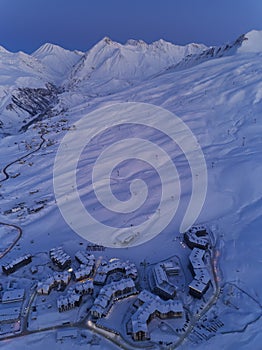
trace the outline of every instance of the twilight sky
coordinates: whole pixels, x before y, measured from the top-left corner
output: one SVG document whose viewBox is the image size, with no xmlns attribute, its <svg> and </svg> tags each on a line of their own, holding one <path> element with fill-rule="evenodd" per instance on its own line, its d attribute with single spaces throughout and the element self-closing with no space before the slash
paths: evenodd
<svg viewBox="0 0 262 350">
<path fill-rule="evenodd" d="M 69 49 L 77 49 L 85 51 L 105 36 L 109 36 L 114 40 L 123 43 L 129 38 L 142 39 L 149 43 L 161 38 L 181 45 L 193 42 L 203 43 L 207 45 L 218 45 L 232 40 L 252 29 L 262 29 L 262 0 L 0 0 L 0 44 L 9 50 L 14 52 L 20 50 L 31 53 L 44 43 L 49 42 L 54 43 Z"/>
</svg>

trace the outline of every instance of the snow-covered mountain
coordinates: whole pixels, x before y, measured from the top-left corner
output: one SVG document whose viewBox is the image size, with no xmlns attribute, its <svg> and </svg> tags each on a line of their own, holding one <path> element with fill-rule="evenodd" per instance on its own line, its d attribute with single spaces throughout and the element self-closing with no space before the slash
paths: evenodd
<svg viewBox="0 0 262 350">
<path fill-rule="evenodd" d="M 207 47 L 201 44 L 191 44 L 184 46 L 178 46 L 162 40 L 157 41 L 151 44 L 147 44 L 142 41 L 130 40 L 124 45 L 115 42 L 108 38 L 104 38 L 85 54 L 78 64 L 74 67 L 66 84 L 71 87 L 83 88 L 91 92 L 101 93 L 101 86 L 103 86 L 102 90 L 110 92 L 121 89 L 128 86 L 133 83 L 138 82 L 155 74 L 170 65 L 178 63 L 189 54 L 194 54 L 203 52 Z"/>
<path fill-rule="evenodd" d="M 83 55 L 85 54 L 79 51 L 70 51 L 63 48 L 57 45 L 46 43 L 33 53 L 32 56 L 38 60 L 47 67 L 51 75 L 55 78 L 57 83 L 61 83 L 67 76 L 74 66 L 80 59 Z"/>
<path fill-rule="evenodd" d="M 12 53 L 1 47 L 0 52 L 0 76 L 1 80 L 0 91 L 0 100 L 1 122 L 10 126 L 6 132 L 10 132 L 13 124 L 22 122 L 26 117 L 20 103 L 20 108 L 15 110 L 15 114 L 10 113 L 10 103 L 12 106 L 12 95 L 17 94 L 16 89 L 25 87 L 45 89 L 46 85 L 51 83 L 67 91 L 73 91 L 81 102 L 83 94 L 91 97 L 93 96 L 111 94 L 139 83 L 146 79 L 150 79 L 155 76 L 174 71 L 186 69 L 211 59 L 243 53 L 261 52 L 261 31 L 252 31 L 239 37 L 236 41 L 219 47 L 212 47 L 208 48 L 202 44 L 189 44 L 185 46 L 180 46 L 161 40 L 148 44 L 141 40 L 128 40 L 124 45 L 113 41 L 106 37 L 85 53 L 78 51 L 70 51 L 53 44 L 46 44 L 42 46 L 31 55 L 22 52 Z"/>
<path fill-rule="evenodd" d="M 28 123 L 28 113 L 23 108 L 23 103 L 18 103 L 19 107 L 13 104 L 14 96 L 17 102 L 17 95 L 22 96 L 21 92 L 17 93 L 18 89 L 28 87 L 38 89 L 46 89 L 46 84 L 53 84 L 60 88 L 59 91 L 72 91 L 80 102 L 83 96 L 95 97 L 114 93 L 130 87 L 143 81 L 173 71 L 184 70 L 211 59 L 233 55 L 261 51 L 261 31 L 252 31 L 239 37 L 236 41 L 219 47 L 212 47 L 208 48 L 202 44 L 189 44 L 185 46 L 180 46 L 161 40 L 148 44 L 141 40 L 128 40 L 124 45 L 113 41 L 106 37 L 85 53 L 78 51 L 70 51 L 53 44 L 46 44 L 42 46 L 31 55 L 26 54 L 22 52 L 12 53 L 1 47 L 0 52 L 0 77 L 1 81 L 0 92 L 0 100 L 1 122 L 6 125 L 5 133 L 10 133 L 14 124 L 20 125 L 15 130 L 19 130 L 22 123 Z M 31 114 L 35 115 L 46 110 L 46 104 L 42 109 L 41 105 Z M 61 109 L 67 108 L 63 105 Z"/>
<path fill-rule="evenodd" d="M 1 47 L 0 50 L 0 68 L 1 90 L 10 88 L 29 86 L 34 87 L 38 87 L 44 82 L 48 81 L 52 82 L 53 78 L 48 72 L 46 66 L 32 56 L 22 52 L 12 53 Z"/>
<path fill-rule="evenodd" d="M 240 53 L 261 53 L 262 49 L 262 31 L 253 30 L 245 34 L 244 34 L 239 37 L 234 41 L 221 46 L 206 48 L 203 52 L 194 54 L 190 54 L 183 58 L 177 63 L 172 65 L 166 69 L 166 72 L 181 70 L 186 69 L 199 64 L 208 60 L 227 56 L 231 56 Z"/>
<path fill-rule="evenodd" d="M 20 108 L 15 108 L 15 105 L 12 104 L 14 96 L 20 95 L 19 90 L 28 88 L 33 89 L 44 89 L 46 84 L 55 82 L 54 78 L 50 73 L 47 67 L 38 60 L 32 56 L 22 52 L 12 53 L 2 48 L 0 51 L 0 115 L 1 125 L 3 125 L 2 132 L 5 134 L 16 132 L 19 130 L 24 120 L 30 118 L 27 111 Z"/>
<path fill-rule="evenodd" d="M 49 91 L 45 86 L 52 84 L 60 87 L 60 91 L 65 90 L 83 93 L 92 96 L 113 93 L 135 82 L 140 81 L 180 60 L 189 54 L 203 51 L 206 47 L 202 45 L 192 44 L 184 46 L 179 46 L 160 40 L 149 45 L 142 41 L 129 40 L 124 46 L 107 38 L 105 38 L 84 54 L 79 51 L 70 51 L 49 43 L 42 46 L 31 55 L 26 54 L 22 52 L 16 53 L 9 52 L 2 47 L 0 51 L 0 98 L 1 124 L 6 125 L 2 130 L 5 134 L 12 133 L 12 128 L 17 132 L 23 125 L 31 121 L 31 117 L 45 112 L 50 109 L 47 102 L 42 103 L 43 99 L 39 97 L 39 92 L 45 96 L 49 96 Z M 31 89 L 31 95 L 27 92 L 23 94 L 20 90 L 27 87 Z M 28 104 L 31 100 L 33 106 L 28 116 Z M 62 110 L 66 107 L 62 104 L 58 110 Z"/>
<path fill-rule="evenodd" d="M 0 222 L 11 222 L 23 227 L 24 234 L 10 256 L 15 257 L 19 249 L 37 255 L 63 243 L 71 254 L 79 248 L 79 238 L 65 222 L 56 204 L 53 186 L 53 169 L 57 150 L 65 134 L 75 132 L 80 118 L 100 107 L 108 106 L 118 102 L 143 102 L 162 107 L 178 115 L 190 128 L 201 145 L 208 167 L 208 188 L 206 201 L 198 221 L 205 222 L 212 226 L 220 241 L 218 261 L 222 271 L 222 283 L 234 283 L 258 304 L 256 315 L 242 313 L 243 300 L 239 297 L 238 305 L 230 305 L 230 296 L 221 301 L 229 306 L 227 318 L 233 317 L 225 332 L 198 345 L 187 341 L 181 345 L 181 349 L 259 349 L 261 345 L 261 319 L 262 289 L 258 273 L 261 268 L 262 184 L 262 136 L 262 31 L 251 31 L 231 43 L 218 47 L 207 48 L 203 45 L 193 44 L 182 47 L 161 40 L 151 44 L 132 40 L 123 45 L 105 38 L 86 53 L 68 51 L 50 44 L 44 45 L 32 55 L 21 53 L 11 53 L 0 47 L 0 119 L 1 123 L 0 162 L 2 170 L 9 164 L 9 179 L 1 183 Z M 187 162 L 178 154 L 177 163 L 183 182 L 180 213 L 161 234 L 143 245 L 128 249 L 106 249 L 107 257 L 129 258 L 138 265 L 144 259 L 150 263 L 176 254 L 176 249 L 184 250 L 179 237 L 174 238 L 174 233 L 179 231 L 179 222 L 188 203 L 191 189 L 191 174 Z M 99 142 L 94 142 L 89 150 L 83 150 L 83 154 L 91 161 L 95 158 Z M 18 349 L 21 339 L 8 341 L 5 346 L 7 350 Z M 139 168 L 122 165 L 127 172 L 144 173 Z M 94 129 L 99 120 L 90 120 L 85 131 Z M 73 150 L 67 147 L 70 164 L 74 162 L 75 156 Z M 127 150 L 123 147 L 118 154 L 114 153 L 108 159 L 114 163 L 118 155 Z M 114 140 L 109 131 L 105 136 L 105 145 Z M 122 199 L 124 182 L 120 182 L 118 197 Z M 241 320 L 243 327 L 234 329 L 235 319 Z M 86 172 L 82 171 L 83 189 L 87 184 Z M 81 221 L 80 214 L 72 207 L 76 220 Z M 155 179 L 148 170 L 149 181 L 155 184 Z M 104 216 L 102 208 L 95 208 L 98 215 Z M 124 137 L 129 138 L 131 131 L 125 129 Z M 111 126 L 110 117 L 102 127 Z M 65 179 L 66 174 L 60 174 L 61 185 Z M 32 149 L 37 151 L 24 158 Z"/>
</svg>

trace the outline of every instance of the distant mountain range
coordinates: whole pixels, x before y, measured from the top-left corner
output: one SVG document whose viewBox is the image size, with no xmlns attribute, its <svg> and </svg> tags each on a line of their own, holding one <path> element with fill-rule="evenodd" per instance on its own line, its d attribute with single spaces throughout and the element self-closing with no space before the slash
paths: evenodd
<svg viewBox="0 0 262 350">
<path fill-rule="evenodd" d="M 262 51 L 262 32 L 254 30 L 241 36 L 233 42 L 219 47 L 206 47 L 205 45 L 192 43 L 185 46 L 180 46 L 161 40 L 148 44 L 141 40 L 128 40 L 124 45 L 113 41 L 107 36 L 85 53 L 80 51 L 70 51 L 56 45 L 47 43 L 30 55 L 22 52 L 12 53 L 0 46 L 0 116 L 1 125 L 6 125 L 5 132 L 9 133 L 14 123 L 18 125 L 18 130 L 22 127 L 22 123 L 27 124 L 28 120 L 27 114 L 23 119 L 19 118 L 17 123 L 17 115 L 23 115 L 24 111 L 28 112 L 28 104 L 33 105 L 29 114 L 35 115 L 53 108 L 54 91 L 72 92 L 90 97 L 101 96 L 118 92 L 136 85 L 145 80 L 152 79 L 157 76 L 175 71 L 186 69 L 211 59 L 242 53 Z M 52 90 L 51 107 L 47 109 L 48 101 L 43 102 L 42 94 L 49 96 L 51 84 L 53 86 Z M 22 88 L 31 88 L 26 93 L 21 92 Z M 33 89 L 43 89 L 33 93 Z"/>
</svg>

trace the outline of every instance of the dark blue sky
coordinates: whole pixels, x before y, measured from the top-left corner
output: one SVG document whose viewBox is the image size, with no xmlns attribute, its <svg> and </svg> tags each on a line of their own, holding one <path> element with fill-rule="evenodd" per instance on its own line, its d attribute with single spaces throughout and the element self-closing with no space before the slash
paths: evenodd
<svg viewBox="0 0 262 350">
<path fill-rule="evenodd" d="M 209 45 L 218 45 L 232 40 L 252 29 L 262 29 L 262 0 L 0 0 L 0 44 L 11 51 L 21 50 L 30 53 L 46 42 L 52 42 L 69 49 L 79 49 L 85 51 L 103 37 L 108 36 L 117 41 L 124 43 L 129 38 L 140 39 L 151 42 L 162 38 L 177 44 L 186 44 L 190 42 L 199 42 Z"/>
</svg>

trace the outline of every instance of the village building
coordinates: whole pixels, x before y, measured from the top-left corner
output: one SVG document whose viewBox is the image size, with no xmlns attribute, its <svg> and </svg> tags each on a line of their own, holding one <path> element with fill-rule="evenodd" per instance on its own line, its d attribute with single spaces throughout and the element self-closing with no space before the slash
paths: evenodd
<svg viewBox="0 0 262 350">
<path fill-rule="evenodd" d="M 139 341 L 150 340 L 150 335 L 148 329 L 148 325 L 153 318 L 157 317 L 161 319 L 177 317 L 182 317 L 183 313 L 183 307 L 180 301 L 169 300 L 165 301 L 161 299 L 157 296 L 151 293 L 144 289 L 138 296 L 138 307 L 137 311 L 133 314 L 131 318 L 132 332 L 132 337 L 135 341 Z"/>
<path fill-rule="evenodd" d="M 50 258 L 54 264 L 58 266 L 59 268 L 63 270 L 71 265 L 71 258 L 68 254 L 63 251 L 62 247 L 57 247 L 59 248 L 52 248 L 49 253 L 50 257 Z"/>
<path fill-rule="evenodd" d="M 198 248 L 206 250 L 208 247 L 209 241 L 210 241 L 208 233 L 205 227 L 201 225 L 197 226 L 194 226 L 187 231 L 184 235 L 184 239 L 189 248 L 193 249 L 194 248 Z"/>
<path fill-rule="evenodd" d="M 66 340 L 68 340 L 77 339 L 78 335 L 78 330 L 76 329 L 67 329 L 63 330 L 59 330 L 57 331 L 57 335 L 56 340 L 62 342 Z"/>
<path fill-rule="evenodd" d="M 94 289 L 93 282 L 92 280 L 88 280 L 83 283 L 79 283 L 75 284 L 74 289 L 75 293 L 82 295 L 89 294 L 93 294 Z"/>
<path fill-rule="evenodd" d="M 106 316 L 114 302 L 118 300 L 129 296 L 137 293 L 137 291 L 134 282 L 131 278 L 126 278 L 128 279 L 123 279 L 117 282 L 113 282 L 104 286 L 100 291 L 99 294 L 95 300 L 93 305 L 90 311 L 92 316 L 96 318 L 100 318 Z"/>
<path fill-rule="evenodd" d="M 2 303 L 10 303 L 14 302 L 23 301 L 24 299 L 25 293 L 25 289 L 15 289 L 13 290 L 9 290 L 4 292 L 2 296 Z"/>
<path fill-rule="evenodd" d="M 198 248 L 194 248 L 191 253 L 189 257 L 189 258 L 191 265 L 192 273 L 194 277 L 194 279 L 190 282 L 189 287 L 189 291 L 191 295 L 195 297 L 200 298 L 204 295 L 208 288 L 210 283 L 210 275 L 207 269 L 206 265 L 204 261 L 205 250 L 200 249 Z"/>
<path fill-rule="evenodd" d="M 204 295 L 207 290 L 209 286 L 208 283 L 205 283 L 201 280 L 199 280 L 195 278 L 190 282 L 189 287 L 189 291 L 191 295 L 195 297 L 200 298 Z"/>
<path fill-rule="evenodd" d="M 4 273 L 8 275 L 18 270 L 19 268 L 31 263 L 32 259 L 32 258 L 31 254 L 26 254 L 26 255 L 19 257 L 13 260 L 9 263 L 1 266 Z"/>
<path fill-rule="evenodd" d="M 80 265 L 80 267 L 79 269 L 74 271 L 74 277 L 76 281 L 79 281 L 87 278 L 92 274 L 93 270 L 93 266 Z"/>
<path fill-rule="evenodd" d="M 76 307 L 79 307 L 81 302 L 82 296 L 81 294 L 77 293 L 74 292 L 76 291 L 70 291 L 67 295 L 59 297 L 57 300 L 57 305 L 59 312 L 62 312 L 67 311 Z"/>
<path fill-rule="evenodd" d="M 57 287 L 60 286 L 64 287 L 68 285 L 70 281 L 71 277 L 71 275 L 68 271 L 64 271 L 59 273 L 54 273 L 53 275 L 49 277 L 45 280 L 40 282 L 38 282 L 37 289 L 37 293 L 41 295 L 48 295 L 52 289 Z"/>
<path fill-rule="evenodd" d="M 92 266 L 92 268 L 95 264 L 95 256 L 92 254 L 88 253 L 84 251 L 79 251 L 75 254 L 75 258 L 79 263 L 81 265 Z"/>
<path fill-rule="evenodd" d="M 193 296 L 199 298 L 203 297 L 207 290 L 209 286 L 211 279 L 206 264 L 204 260 L 206 250 L 207 250 L 210 243 L 210 239 L 208 231 L 205 226 L 201 225 L 197 225 L 190 228 L 184 235 L 185 242 L 192 251 L 189 257 L 190 263 L 190 269 L 192 273 L 194 278 L 189 284 L 189 293 Z"/>
<path fill-rule="evenodd" d="M 120 272 L 124 274 L 127 278 L 136 279 L 138 274 L 137 269 L 134 263 L 128 261 L 124 261 L 124 262 L 118 259 L 117 259 L 110 262 L 106 262 L 106 263 L 100 265 L 97 270 L 94 279 L 94 283 L 98 285 L 104 285 L 108 276 L 109 275 L 113 273 Z"/>
<path fill-rule="evenodd" d="M 33 214 L 38 212 L 44 208 L 44 205 L 42 204 L 38 205 L 40 204 L 35 204 L 37 205 L 32 206 L 34 207 L 28 208 L 27 209 L 28 214 Z"/>
<path fill-rule="evenodd" d="M 191 252 L 189 258 L 190 263 L 193 270 L 200 268 L 205 268 L 206 266 L 203 260 L 205 254 L 205 250 L 197 248 L 194 248 Z"/>
<path fill-rule="evenodd" d="M 170 281 L 168 276 L 171 275 L 178 275 L 180 271 L 180 269 L 177 265 L 170 261 L 171 262 L 161 263 L 157 264 L 153 269 L 153 280 L 154 278 L 153 287 L 154 293 L 158 294 L 161 298 L 167 299 L 174 298 L 176 294 L 176 288 L 174 284 Z"/>
<path fill-rule="evenodd" d="M 15 305 L 15 306 L 4 308 L 0 308 L 0 324 L 2 325 L 8 323 L 14 323 L 19 321 L 21 316 L 21 305 L 19 306 Z"/>
<path fill-rule="evenodd" d="M 92 251 L 105 251 L 105 247 L 101 245 L 94 244 L 91 244 L 87 245 L 87 250 Z"/>
</svg>

